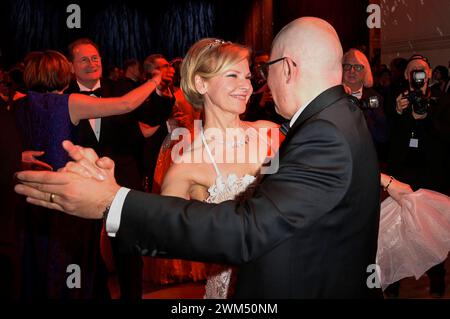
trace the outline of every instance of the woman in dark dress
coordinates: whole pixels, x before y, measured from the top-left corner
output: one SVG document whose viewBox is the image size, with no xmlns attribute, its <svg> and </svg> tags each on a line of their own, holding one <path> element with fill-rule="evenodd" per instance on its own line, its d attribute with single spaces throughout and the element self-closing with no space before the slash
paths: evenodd
<svg viewBox="0 0 450 319">
<path fill-rule="evenodd" d="M 29 90 L 27 96 L 17 101 L 14 110 L 16 121 L 21 135 L 24 150 L 45 151 L 41 159 L 56 170 L 64 166 L 69 159 L 62 146 L 62 141 L 67 139 L 75 142 L 77 135 L 77 125 L 80 120 L 124 114 L 132 111 L 142 104 L 151 92 L 158 86 L 161 79 L 159 73 L 136 89 L 121 97 L 113 98 L 97 98 L 79 94 L 62 94 L 69 84 L 71 77 L 71 68 L 69 62 L 61 53 L 54 51 L 30 53 L 25 60 L 24 80 Z M 22 249 L 23 283 L 22 298 L 107 298 L 107 276 L 99 251 L 100 232 L 80 228 L 80 223 L 74 222 L 73 218 L 47 210 L 36 212 L 35 208 L 27 207 L 22 228 Z M 66 271 L 71 263 L 80 266 L 80 283 L 81 287 L 77 288 L 76 277 L 72 282 L 76 288 L 69 288 L 66 282 L 71 273 Z M 97 276 L 103 277 L 100 285 Z"/>
<path fill-rule="evenodd" d="M 76 127 L 80 120 L 118 115 L 131 112 L 144 102 L 147 97 L 152 93 L 159 84 L 161 80 L 160 74 L 155 74 L 155 76 L 140 86 L 121 97 L 109 98 L 97 98 L 81 94 L 61 94 L 69 85 L 71 77 L 71 67 L 67 59 L 58 51 L 32 52 L 25 59 L 24 81 L 28 89 L 28 96 L 23 98 L 18 104 L 15 111 L 19 127 L 24 134 L 25 149 L 45 151 L 43 159 L 55 169 L 65 166 L 68 158 L 61 144 L 64 139 L 74 140 L 76 136 Z"/>
</svg>

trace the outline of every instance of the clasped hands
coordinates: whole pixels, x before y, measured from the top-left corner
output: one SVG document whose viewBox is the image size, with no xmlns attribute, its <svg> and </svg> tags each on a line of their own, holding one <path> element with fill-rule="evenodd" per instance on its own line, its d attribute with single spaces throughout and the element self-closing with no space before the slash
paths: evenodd
<svg viewBox="0 0 450 319">
<path fill-rule="evenodd" d="M 75 145 L 69 141 L 63 141 L 63 147 L 74 161 L 68 162 L 65 167 L 56 172 L 48 171 L 23 171 L 15 174 L 20 184 L 15 186 L 15 191 L 27 197 L 27 202 L 44 207 L 61 211 L 74 216 L 91 219 L 101 219 L 106 208 L 111 206 L 113 200 L 120 187 L 116 182 L 114 176 L 114 162 L 107 157 L 99 158 L 95 151 Z M 394 179 L 389 183 L 389 176 L 381 173 L 381 183 L 384 187 L 388 186 L 388 192 L 399 204 L 403 195 L 413 193 L 410 186 Z"/>
<path fill-rule="evenodd" d="M 20 184 L 15 185 L 15 191 L 20 194 L 27 196 L 27 202 L 44 207 L 61 211 L 74 216 L 91 219 L 101 219 L 106 208 L 110 206 L 116 194 L 120 187 L 116 182 L 114 176 L 114 162 L 110 159 L 106 157 L 100 158 L 92 149 L 84 148 L 77 146 L 67 140 L 63 142 L 63 147 L 74 161 L 68 162 L 65 167 L 56 172 L 48 171 L 24 171 L 16 173 L 16 177 Z"/>
</svg>

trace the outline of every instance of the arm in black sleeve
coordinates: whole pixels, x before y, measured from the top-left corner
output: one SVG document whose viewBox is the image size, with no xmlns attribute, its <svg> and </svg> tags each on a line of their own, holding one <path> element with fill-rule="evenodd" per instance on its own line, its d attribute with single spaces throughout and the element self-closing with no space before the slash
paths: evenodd
<svg viewBox="0 0 450 319">
<path fill-rule="evenodd" d="M 154 91 L 149 97 L 140 107 L 133 111 L 132 115 L 139 121 L 147 124 L 151 126 L 161 125 L 167 120 L 172 112 L 172 109 L 175 102 L 175 98 L 169 97 L 160 96 Z"/>
</svg>

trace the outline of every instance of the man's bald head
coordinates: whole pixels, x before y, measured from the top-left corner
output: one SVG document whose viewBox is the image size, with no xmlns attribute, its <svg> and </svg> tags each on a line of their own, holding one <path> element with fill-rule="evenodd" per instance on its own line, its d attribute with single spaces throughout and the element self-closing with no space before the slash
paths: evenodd
<svg viewBox="0 0 450 319">
<path fill-rule="evenodd" d="M 327 21 L 314 17 L 303 17 L 293 21 L 287 25 L 279 32 L 274 41 L 272 50 L 275 50 L 284 54 L 288 54 L 298 63 L 302 65 L 301 69 L 317 73 L 318 70 L 329 71 L 337 73 L 341 72 L 342 66 L 341 67 L 343 53 L 341 44 L 338 36 L 334 28 Z"/>
<path fill-rule="evenodd" d="M 304 103 L 312 99 L 330 87 L 341 84 L 342 80 L 342 57 L 343 53 L 339 38 L 334 28 L 327 21 L 313 17 L 303 17 L 293 21 L 287 25 L 278 33 L 273 42 L 271 54 L 271 60 L 286 57 L 291 61 L 283 62 L 284 73 L 278 73 L 280 66 L 270 66 L 277 69 L 273 70 L 274 78 L 269 83 L 274 94 L 274 98 L 280 96 L 279 101 L 275 101 L 284 117 L 292 116 L 293 104 L 297 104 L 295 108 L 302 107 Z M 283 81 L 287 84 L 283 88 Z M 276 81 L 282 82 L 279 86 Z M 279 95 L 275 91 L 280 90 Z"/>
</svg>

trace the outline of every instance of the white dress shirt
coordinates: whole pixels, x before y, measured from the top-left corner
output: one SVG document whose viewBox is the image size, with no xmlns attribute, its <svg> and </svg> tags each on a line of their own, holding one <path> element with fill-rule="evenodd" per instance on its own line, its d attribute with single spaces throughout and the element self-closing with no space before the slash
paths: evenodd
<svg viewBox="0 0 450 319">
<path fill-rule="evenodd" d="M 101 122 L 101 118 L 97 118 L 93 119 L 89 119 L 89 122 L 92 129 L 96 137 L 97 141 L 99 141 L 100 137 Z M 92 89 L 85 86 L 79 82 L 77 80 L 77 83 L 80 89 L 80 91 L 93 91 L 100 88 L 101 87 L 100 80 L 101 79 L 99 79 Z M 89 95 L 91 96 L 96 97 L 99 97 L 94 94 Z"/>
<path fill-rule="evenodd" d="M 351 95 L 359 100 L 362 98 L 363 91 L 363 87 L 360 88 L 360 89 L 354 92 L 353 91 Z"/>
<path fill-rule="evenodd" d="M 300 115 L 306 108 L 311 102 L 314 99 L 310 99 L 307 103 L 306 102 L 304 107 L 300 107 L 297 111 L 293 116 L 290 121 L 289 125 L 290 125 L 291 128 Z"/>
<path fill-rule="evenodd" d="M 123 187 L 122 186 L 116 194 L 112 203 L 110 207 L 108 216 L 106 222 L 106 231 L 110 237 L 115 237 L 120 225 L 121 213 L 125 199 L 130 189 Z"/>
</svg>

